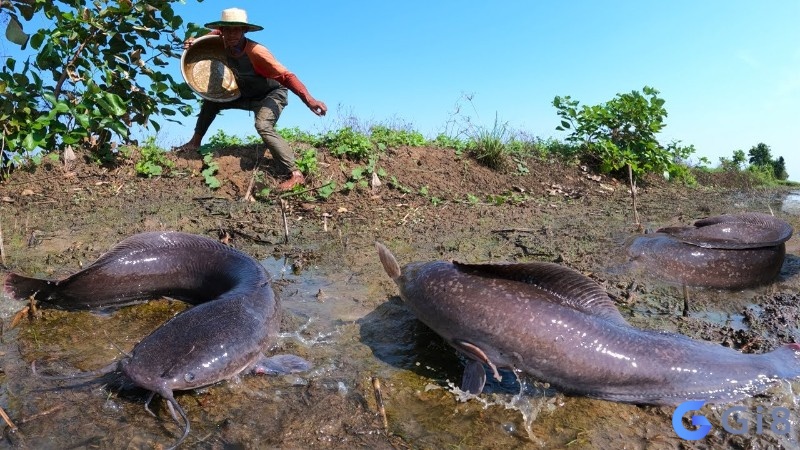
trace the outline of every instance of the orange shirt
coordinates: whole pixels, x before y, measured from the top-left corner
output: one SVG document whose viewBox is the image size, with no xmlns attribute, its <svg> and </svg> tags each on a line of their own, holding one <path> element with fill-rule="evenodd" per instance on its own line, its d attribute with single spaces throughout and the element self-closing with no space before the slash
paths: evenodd
<svg viewBox="0 0 800 450">
<path fill-rule="evenodd" d="M 248 39 L 244 50 L 251 62 L 256 73 L 266 78 L 273 79 L 277 81 L 297 95 L 304 103 L 308 104 L 311 97 L 307 89 L 299 79 L 276 59 L 272 53 L 263 45 Z M 209 35 L 221 35 L 220 29 L 210 31 Z"/>
</svg>

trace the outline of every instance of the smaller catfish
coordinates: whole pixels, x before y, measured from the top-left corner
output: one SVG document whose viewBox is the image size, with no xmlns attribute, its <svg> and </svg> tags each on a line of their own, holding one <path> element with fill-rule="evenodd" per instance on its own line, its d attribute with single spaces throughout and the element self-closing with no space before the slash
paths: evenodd
<svg viewBox="0 0 800 450">
<path fill-rule="evenodd" d="M 402 299 L 416 317 L 471 360 L 462 379 L 462 389 L 478 395 L 486 380 L 485 364 L 495 379 L 501 380 L 499 367 L 520 370 L 566 393 L 626 403 L 664 405 L 676 405 L 690 399 L 721 403 L 733 401 L 762 392 L 780 380 L 800 378 L 800 344 L 791 343 L 764 354 L 745 354 L 721 345 L 692 339 L 678 334 L 640 329 L 628 324 L 601 286 L 578 272 L 554 263 L 518 263 L 468 264 L 440 261 L 410 263 L 401 268 L 393 255 L 383 244 L 376 243 L 379 258 L 386 272 L 398 285 Z"/>
<path fill-rule="evenodd" d="M 793 228 L 785 221 L 763 213 L 746 213 L 722 215 L 698 220 L 689 226 L 660 228 L 655 233 L 636 236 L 630 239 L 626 245 L 627 256 L 634 267 L 638 267 L 664 281 L 689 286 L 722 289 L 740 289 L 767 284 L 774 280 L 780 272 L 785 256 L 785 242 L 793 235 Z"/>
<path fill-rule="evenodd" d="M 264 353 L 274 342 L 279 330 L 281 308 L 271 286 L 269 274 L 259 262 L 243 252 L 203 236 L 177 232 L 145 232 L 125 239 L 86 268 L 61 280 L 46 280 L 9 273 L 4 284 L 6 294 L 17 299 L 34 298 L 45 305 L 68 310 L 92 310 L 116 308 L 164 296 L 174 298 L 195 305 L 172 318 L 138 343 L 129 356 L 95 373 L 120 369 L 134 384 L 152 392 L 145 404 L 146 409 L 156 393 L 164 398 L 175 421 L 179 423 L 175 409 L 184 423 L 183 434 L 173 446 L 179 445 L 190 433 L 190 420 L 174 398 L 173 391 L 195 389 L 228 379 L 246 371 L 271 374 L 298 372 L 310 369 L 310 362 L 293 355 L 275 355 L 267 358 Z"/>
</svg>

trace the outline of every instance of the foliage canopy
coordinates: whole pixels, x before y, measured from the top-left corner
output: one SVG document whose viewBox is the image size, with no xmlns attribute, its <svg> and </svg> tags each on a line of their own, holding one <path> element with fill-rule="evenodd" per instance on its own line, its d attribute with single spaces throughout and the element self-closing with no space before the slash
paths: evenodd
<svg viewBox="0 0 800 450">
<path fill-rule="evenodd" d="M 7 16 L 10 26 L 23 27 L 42 22 L 44 26 L 36 30 L 24 30 L 31 33 L 22 46 L 29 44 L 34 53 L 23 61 L 8 57 L 0 69 L 0 120 L 4 149 L 19 154 L 41 148 L 49 150 L 84 145 L 101 161 L 111 157 L 111 140 L 114 136 L 127 141 L 130 127 L 135 124 L 159 130 L 160 124 L 152 118 L 158 116 L 170 119 L 177 114 L 187 115 L 192 112 L 188 102 L 195 97 L 186 84 L 160 71 L 181 55 L 183 39 L 176 32 L 184 25 L 182 19 L 173 12 L 172 4 L 180 0 L 96 0 L 92 2 L 81 0 L 0 0 L 0 14 Z M 196 32 L 200 28 L 189 23 L 187 32 Z"/>
<path fill-rule="evenodd" d="M 641 92 L 637 91 L 621 94 L 606 103 L 592 106 L 581 105 L 569 96 L 557 96 L 552 102 L 562 120 L 558 131 L 573 130 L 566 140 L 576 145 L 582 145 L 588 154 L 598 159 L 601 172 L 621 175 L 621 170 L 629 166 L 635 179 L 647 173 L 659 173 L 667 172 L 671 175 L 679 175 L 685 173 L 685 167 L 679 163 L 695 151 L 693 146 L 686 147 L 673 143 L 665 147 L 658 142 L 657 136 L 665 126 L 664 120 L 667 115 L 663 99 L 658 97 L 659 91 L 646 85 Z"/>
</svg>

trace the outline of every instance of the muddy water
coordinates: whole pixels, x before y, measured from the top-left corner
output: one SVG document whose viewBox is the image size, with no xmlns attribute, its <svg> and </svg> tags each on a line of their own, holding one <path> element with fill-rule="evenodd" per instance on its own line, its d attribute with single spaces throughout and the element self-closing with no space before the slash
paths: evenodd
<svg viewBox="0 0 800 450">
<path fill-rule="evenodd" d="M 322 264 L 267 258 L 263 262 L 273 277 L 286 312 L 276 351 L 295 353 L 313 361 L 315 367 L 307 373 L 276 377 L 246 376 L 176 396 L 193 424 L 186 448 L 706 448 L 737 446 L 741 448 L 798 447 L 800 384 L 782 383 L 765 395 L 735 404 L 742 407 L 739 424 L 748 423 L 751 429 L 740 435 L 723 429 L 721 419 L 728 406 L 705 406 L 701 411 L 714 425 L 708 437 L 697 443 L 680 440 L 671 427 L 672 408 L 635 406 L 565 396 L 522 374 L 503 372 L 503 382 L 490 384 L 480 397 L 468 396 L 456 388 L 464 364 L 459 355 L 409 313 L 366 242 L 354 255 L 332 244 L 321 244 Z M 40 371 L 62 375 L 103 367 L 133 347 L 142 337 L 185 307 L 181 303 L 161 300 L 104 314 L 46 310 L 34 321 L 23 320 L 15 329 L 8 329 L 9 317 L 23 305 L 2 299 L 5 327 L 0 348 L 3 365 L 1 403 L 21 430 L 0 445 L 9 446 L 11 441 L 30 448 L 153 448 L 170 445 L 180 432 L 160 399 L 152 405 L 157 417 L 149 416 L 142 407 L 148 393 L 130 387 L 115 374 L 85 379 L 54 380 L 32 377 L 30 362 L 35 360 Z M 787 259 L 779 279 L 772 286 L 738 292 L 690 290 L 690 316 L 682 319 L 683 298 L 680 289 L 641 274 L 619 273 L 618 251 L 610 246 L 630 224 L 612 216 L 593 238 L 607 245 L 588 271 L 614 295 L 625 317 L 637 326 L 681 332 L 688 335 L 754 351 L 768 351 L 780 342 L 800 341 L 796 295 L 800 281 L 800 250 L 795 238 L 789 242 Z M 449 256 L 471 259 L 512 246 L 525 249 L 535 247 L 526 235 L 514 237 L 499 235 L 485 241 L 453 238 Z M 409 234 L 390 243 L 403 264 L 413 259 L 431 259 L 431 252 L 419 250 Z M 780 406 L 791 410 L 788 436 L 770 431 L 771 411 Z M 389 429 L 384 431 L 374 396 L 373 379 L 379 379 Z M 373 263 L 330 265 L 338 251 Z M 554 230 L 579 228 L 567 214 L 547 225 Z M 763 205 L 744 198 L 740 207 L 763 210 Z M 783 210 L 797 230 L 799 219 Z M 64 265 L 57 272 L 65 273 L 78 268 Z"/>
</svg>

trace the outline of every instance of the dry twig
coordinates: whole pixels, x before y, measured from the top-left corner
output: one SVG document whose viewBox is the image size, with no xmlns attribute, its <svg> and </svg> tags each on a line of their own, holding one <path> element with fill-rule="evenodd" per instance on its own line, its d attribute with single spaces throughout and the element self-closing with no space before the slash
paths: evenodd
<svg viewBox="0 0 800 450">
<path fill-rule="evenodd" d="M 384 432 L 388 433 L 388 421 L 385 409 L 382 393 L 380 381 L 377 377 L 372 377 L 372 383 L 375 397 L 379 414 L 380 414 L 382 421 Z"/>
<path fill-rule="evenodd" d="M 2 224 L 0 220 L 0 262 L 4 268 L 5 266 L 6 268 L 6 257 L 3 240 Z"/>
<path fill-rule="evenodd" d="M 5 411 L 1 406 L 0 409 L 0 415 L 5 422 L 9 427 L 10 428 L 12 433 L 14 433 L 18 432 L 18 428 L 16 426 L 11 420 Z"/>
<path fill-rule="evenodd" d="M 281 209 L 282 218 L 284 226 L 284 239 L 286 244 L 290 243 L 289 242 L 289 231 L 288 222 L 287 218 L 285 205 L 286 201 L 282 197 L 279 201 Z"/>
</svg>

